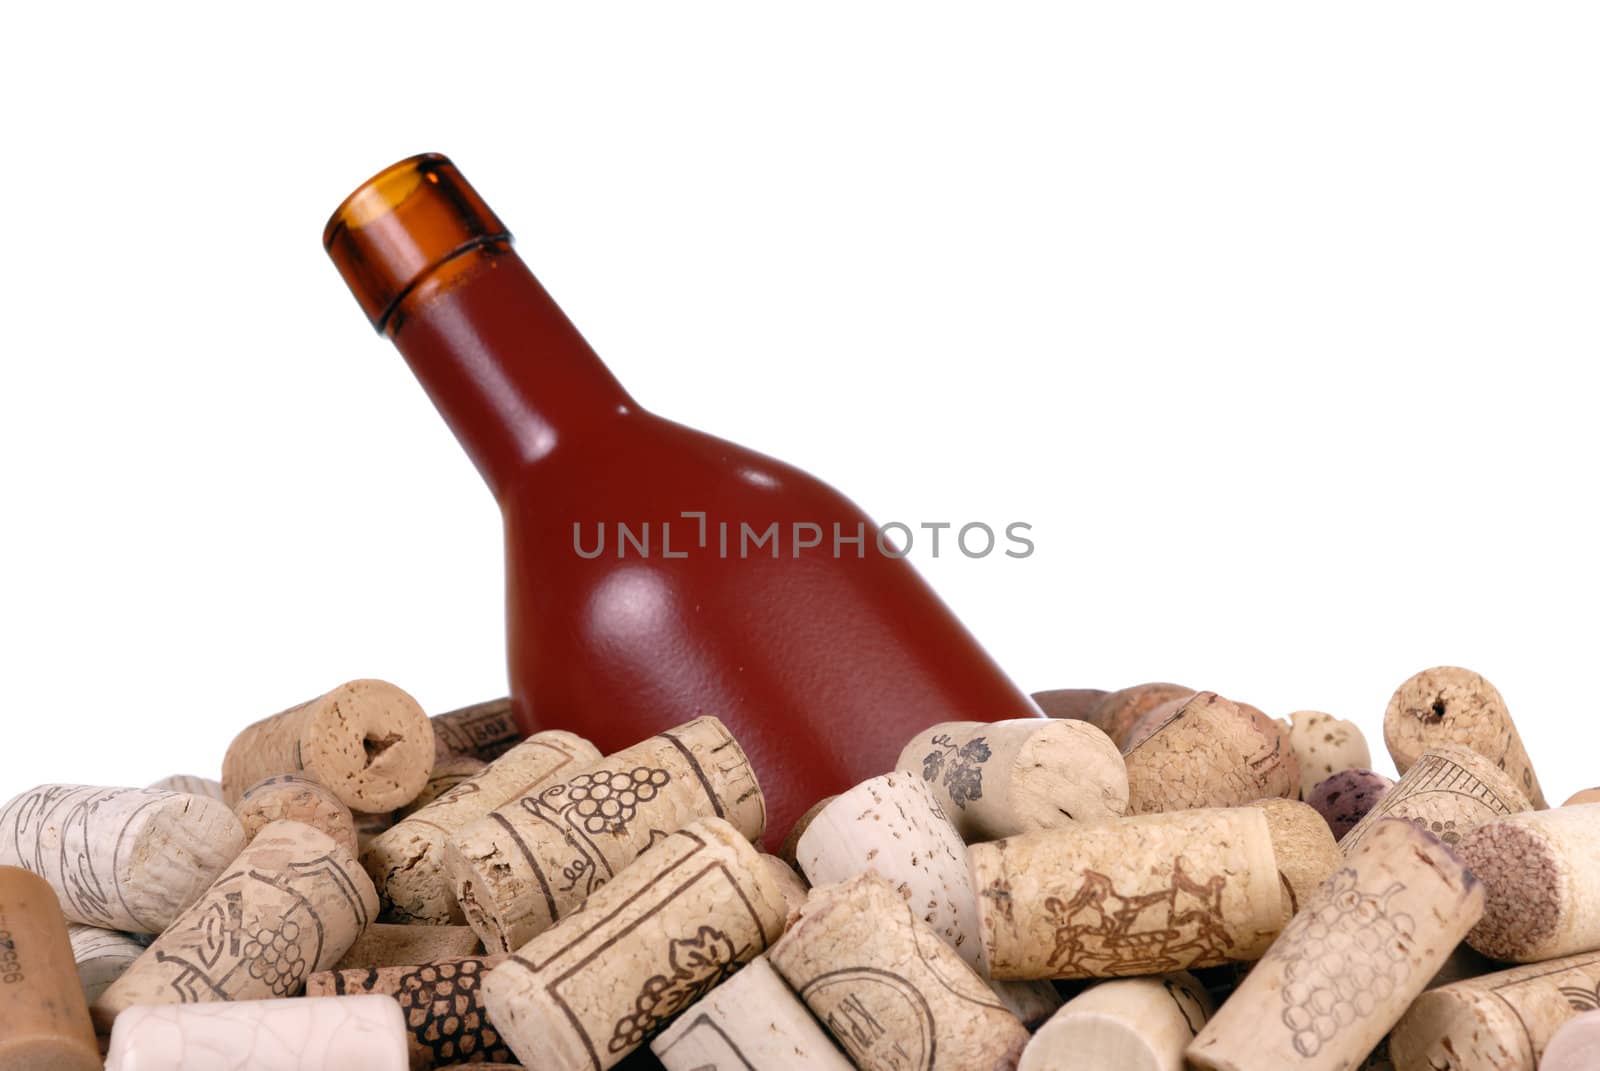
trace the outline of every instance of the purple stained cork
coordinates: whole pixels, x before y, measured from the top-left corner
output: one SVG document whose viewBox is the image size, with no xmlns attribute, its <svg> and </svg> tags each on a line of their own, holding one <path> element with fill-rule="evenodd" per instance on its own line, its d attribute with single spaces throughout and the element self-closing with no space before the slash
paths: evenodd
<svg viewBox="0 0 1600 1071">
<path fill-rule="evenodd" d="M 1370 770 L 1357 768 L 1341 771 L 1318 783 L 1308 796 L 1307 801 L 1327 822 L 1336 840 L 1341 839 L 1356 826 L 1396 783 L 1389 778 Z"/>
</svg>

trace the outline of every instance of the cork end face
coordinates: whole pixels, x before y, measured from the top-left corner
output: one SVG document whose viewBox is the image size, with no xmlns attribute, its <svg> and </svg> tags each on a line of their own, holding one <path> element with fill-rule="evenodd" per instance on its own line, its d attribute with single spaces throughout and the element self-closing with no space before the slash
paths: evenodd
<svg viewBox="0 0 1600 1071">
<path fill-rule="evenodd" d="M 1033 732 L 1017 754 L 1011 785 L 1015 807 L 1025 829 L 1050 829 L 1074 822 L 1123 817 L 1128 807 L 1128 783 L 1126 766 L 1119 749 L 1105 733 L 1084 721 L 1051 721 Z"/>
<path fill-rule="evenodd" d="M 1391 697 L 1384 717 L 1384 738 L 1402 774 L 1427 749 L 1427 742 L 1453 741 L 1466 743 L 1504 733 L 1510 715 L 1498 690 L 1480 674 L 1461 667 L 1441 666 L 1419 672 L 1401 684 Z"/>
<path fill-rule="evenodd" d="M 1484 917 L 1467 937 L 1470 947 L 1493 959 L 1515 962 L 1542 960 L 1544 947 L 1558 934 L 1569 894 L 1568 876 L 1555 849 L 1541 832 L 1520 824 L 1497 821 L 1474 830 L 1460 843 L 1460 854 L 1487 889 Z"/>
<path fill-rule="evenodd" d="M 432 725 L 414 698 L 396 686 L 380 680 L 349 681 L 323 696 L 315 715 L 305 726 L 300 743 L 304 765 L 352 810 L 370 814 L 392 811 L 412 801 L 424 788 L 433 767 L 435 744 Z"/>
</svg>

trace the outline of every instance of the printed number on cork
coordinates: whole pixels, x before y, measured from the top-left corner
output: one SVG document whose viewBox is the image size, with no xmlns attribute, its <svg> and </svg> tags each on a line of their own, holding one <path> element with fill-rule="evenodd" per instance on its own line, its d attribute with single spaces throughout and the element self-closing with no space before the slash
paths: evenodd
<svg viewBox="0 0 1600 1071">
<path fill-rule="evenodd" d="M 928 782 L 942 782 L 956 808 L 964 809 L 968 801 L 982 799 L 983 764 L 991 758 L 991 751 L 984 737 L 978 737 L 958 746 L 947 733 L 932 737 L 931 742 L 937 749 L 928 753 L 923 760 L 923 778 Z"/>
</svg>

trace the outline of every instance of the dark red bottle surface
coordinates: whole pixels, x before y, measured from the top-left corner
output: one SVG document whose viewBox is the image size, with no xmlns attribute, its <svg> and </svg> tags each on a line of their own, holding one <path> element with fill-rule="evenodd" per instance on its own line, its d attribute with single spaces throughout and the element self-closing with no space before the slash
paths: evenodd
<svg viewBox="0 0 1600 1071">
<path fill-rule="evenodd" d="M 934 722 L 1039 716 L 1034 703 L 1009 680 L 891 543 L 880 544 L 872 520 L 837 491 L 789 465 L 644 411 L 632 400 L 510 247 L 510 235 L 446 158 L 428 154 L 398 163 L 359 188 L 330 220 L 324 243 L 371 319 L 398 347 L 493 491 L 503 511 L 507 549 L 509 672 L 517 719 L 525 731 L 559 727 L 583 734 L 605 753 L 700 715 L 714 714 L 726 723 L 753 761 L 769 806 L 768 842 L 776 843 L 811 803 L 890 769 L 908 738 Z"/>
</svg>

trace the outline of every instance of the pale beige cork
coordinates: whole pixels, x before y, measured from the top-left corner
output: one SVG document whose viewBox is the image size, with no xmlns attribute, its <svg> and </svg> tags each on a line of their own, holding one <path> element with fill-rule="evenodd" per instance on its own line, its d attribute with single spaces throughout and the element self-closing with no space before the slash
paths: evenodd
<svg viewBox="0 0 1600 1071">
<path fill-rule="evenodd" d="M 1297 761 L 1280 730 L 1266 716 L 1207 691 L 1190 698 L 1147 738 L 1125 754 L 1129 786 L 1129 814 L 1147 814 L 1198 808 L 1238 806 L 1262 797 L 1297 797 L 1299 781 Z"/>
<path fill-rule="evenodd" d="M 1150 710 L 1174 700 L 1185 700 L 1196 694 L 1195 690 L 1181 685 L 1163 682 L 1150 682 L 1111 692 L 1102 699 L 1084 719 L 1103 731 L 1120 748 L 1126 751 L 1126 735 Z"/>
<path fill-rule="evenodd" d="M 1548 807 L 1533 766 L 1501 694 L 1490 682 L 1475 672 L 1457 667 L 1444 666 L 1422 671 L 1401 684 L 1389 701 L 1384 720 L 1384 740 L 1402 776 L 1426 752 L 1447 744 L 1463 745 L 1490 759 L 1509 776 L 1538 810 Z"/>
<path fill-rule="evenodd" d="M 767 869 L 776 887 L 781 891 L 788 914 L 793 914 L 802 907 L 809 892 L 809 886 L 795 869 L 776 856 L 763 853 L 761 857 L 762 863 Z"/>
<path fill-rule="evenodd" d="M 397 818 L 402 819 L 433 802 L 449 790 L 481 773 L 490 764 L 473 756 L 451 755 L 436 760 L 423 788 L 413 800 L 398 810 Z"/>
<path fill-rule="evenodd" d="M 671 833 L 595 893 L 584 906 L 529 942 L 489 974 L 482 989 L 489 1016 L 524 1064 L 546 1071 L 606 1071 L 659 1032 L 674 1016 L 761 953 L 784 931 L 785 916 L 782 896 L 744 832 L 720 818 L 704 818 Z"/>
<path fill-rule="evenodd" d="M 748 758 L 720 720 L 706 715 L 576 770 L 563 780 L 527 792 L 451 834 L 443 859 L 453 893 L 467 920 L 491 952 L 514 950 L 581 905 L 586 898 L 668 833 L 702 816 L 725 818 L 751 841 L 760 837 L 766 824 L 765 804 Z"/>
<path fill-rule="evenodd" d="M 126 933 L 71 922 L 67 927 L 72 953 L 86 1000 L 92 1002 L 144 952 L 145 943 Z"/>
<path fill-rule="evenodd" d="M 160 933 L 191 905 L 245 846 L 245 833 L 228 805 L 203 796 L 159 790 L 50 784 L 31 788 L 0 808 L 0 865 L 20 866 L 42 876 L 55 890 L 67 921 L 136 933 Z"/>
<path fill-rule="evenodd" d="M 853 1071 L 853 1067 L 763 955 L 752 961 L 687 1009 L 651 1042 L 651 1049 L 666 1071 L 740 1071 L 757 1068 L 761 1071 Z"/>
<path fill-rule="evenodd" d="M 150 945 L 143 955 L 102 994 L 91 1008 L 97 1027 L 107 1032 L 118 1013 L 132 1005 L 265 999 L 298 995 L 308 975 L 329 968 L 343 956 L 378 910 L 376 892 L 350 851 L 327 835 L 301 823 L 282 821 L 265 826 L 204 894 Z"/>
<path fill-rule="evenodd" d="M 177 774 L 168 776 L 150 784 L 148 788 L 203 796 L 218 800 L 224 800 L 221 782 L 207 778 L 183 774 Z"/>
<path fill-rule="evenodd" d="M 1215 1010 L 1209 996 L 1192 974 L 1181 972 L 1159 976 L 1122 979 L 1098 983 L 1070 1000 L 1035 1034 L 1020 1058 L 1019 1071 L 1185 1071 L 1183 1052 Z"/>
<path fill-rule="evenodd" d="M 257 722 L 243 730 L 230 745 L 224 759 L 222 782 L 227 801 L 235 804 L 244 788 L 272 775 L 303 772 L 326 786 L 354 812 L 375 813 L 390 811 L 412 800 L 425 785 L 434 760 L 434 738 L 431 723 L 414 699 L 395 685 L 379 680 L 364 679 L 347 682 L 318 697 Z"/>
<path fill-rule="evenodd" d="M 1029 1036 L 1024 1026 L 996 998 L 981 978 L 911 910 L 895 890 L 875 874 L 864 874 L 844 883 L 814 889 L 803 912 L 769 954 L 770 962 L 863 1071 L 917 1068 L 926 1071 L 970 1071 L 1013 1068 Z"/>
<path fill-rule="evenodd" d="M 1578 792 L 1564 802 L 1563 806 L 1571 806 L 1583 804 L 1600 803 L 1600 788 L 1592 788 Z"/>
<path fill-rule="evenodd" d="M 1003 979 L 1100 978 L 1154 974 L 1258 958 L 1283 927 L 1282 894 L 1267 818 L 1258 808 L 1182 812 L 1118 819 L 1029 834 L 968 848 L 978 900 L 981 944 L 990 976 Z"/>
<path fill-rule="evenodd" d="M 435 733 L 436 758 L 442 759 L 452 755 L 469 756 L 490 763 L 507 752 L 524 738 L 516 723 L 510 698 L 499 698 L 439 714 L 430 719 Z"/>
<path fill-rule="evenodd" d="M 505 957 L 480 955 L 376 968 L 325 971 L 312 974 L 306 982 L 306 997 L 365 996 L 374 995 L 394 997 L 404 1016 L 410 1071 L 426 1071 L 472 1057 L 505 1062 L 516 1058 L 486 1014 L 482 998 L 482 979 Z"/>
<path fill-rule="evenodd" d="M 1447 845 L 1454 846 L 1471 830 L 1491 819 L 1531 810 L 1531 802 L 1503 771 L 1482 755 L 1464 746 L 1443 745 L 1423 755 L 1339 843 L 1342 854 L 1348 856 L 1360 845 L 1374 824 L 1390 818 L 1402 818 L 1437 836 Z"/>
<path fill-rule="evenodd" d="M 1128 802 L 1128 778 L 1122 755 L 1106 734 L 1083 720 L 1018 719 L 991 723 L 955 722 L 937 724 L 913 737 L 899 756 L 896 768 L 919 775 L 933 792 L 947 816 L 967 841 L 983 841 L 1066 824 L 1124 815 Z"/>
<path fill-rule="evenodd" d="M 1490 958 L 1511 963 L 1532 963 L 1600 949 L 1600 803 L 1516 814 L 1485 823 L 1463 837 L 1458 850 L 1485 886 L 1488 903 L 1482 920 L 1467 938 L 1469 945 Z"/>
<path fill-rule="evenodd" d="M 1594 1071 L 1600 1067 L 1600 1011 L 1592 1011 L 1578 1016 L 1560 1027 L 1546 1048 L 1540 1066 L 1540 1071 Z"/>
<path fill-rule="evenodd" d="M 1047 717 L 1077 720 L 1087 720 L 1100 705 L 1109 693 L 1105 690 L 1076 688 L 1047 690 L 1032 693 L 1030 697 Z"/>
<path fill-rule="evenodd" d="M 1377 824 L 1339 871 L 1323 885 L 1185 1052 L 1190 1063 L 1204 1071 L 1345 1071 L 1368 1058 L 1482 913 L 1484 890 L 1453 851 L 1405 820 L 1390 820 Z"/>
<path fill-rule="evenodd" d="M 1319 711 L 1301 710 L 1291 713 L 1289 739 L 1299 765 L 1301 780 L 1301 798 L 1306 799 L 1315 787 L 1332 775 L 1351 769 L 1371 769 L 1370 747 L 1363 733 L 1355 723 Z"/>
<path fill-rule="evenodd" d="M 1267 817 L 1283 898 L 1283 921 L 1285 926 L 1311 896 L 1342 864 L 1343 856 L 1325 820 L 1311 807 L 1296 800 L 1274 798 L 1254 801 L 1249 806 L 1261 809 Z"/>
<path fill-rule="evenodd" d="M 870 779 L 841 794 L 816 816 L 796 847 L 797 863 L 812 887 L 835 884 L 864 873 L 877 873 L 898 893 L 915 915 L 955 949 L 969 965 L 980 969 L 981 955 L 977 938 L 977 907 L 970 879 L 965 845 L 941 808 L 932 788 L 916 774 L 902 771 Z"/>
<path fill-rule="evenodd" d="M 355 824 L 350 810 L 332 791 L 313 779 L 301 775 L 286 774 L 269 777 L 252 785 L 243 792 L 234 810 L 248 838 L 252 838 L 263 828 L 274 821 L 295 821 L 308 825 L 328 835 L 353 855 L 357 852 Z"/>
<path fill-rule="evenodd" d="M 420 926 L 375 922 L 370 924 L 332 968 L 338 970 L 400 966 L 471 956 L 482 952 L 481 942 L 471 928 L 464 925 Z"/>
<path fill-rule="evenodd" d="M 370 839 L 360 856 L 379 893 L 385 921 L 437 925 L 465 921 L 443 865 L 447 838 L 504 804 L 558 782 L 601 757 L 595 746 L 575 734 L 557 730 L 538 733 L 514 746 L 479 773 Z"/>
<path fill-rule="evenodd" d="M 1600 1009 L 1600 952 L 1591 952 L 1532 965 L 1522 966 L 1445 986 L 1420 995 L 1391 1034 L 1390 1054 L 1398 1071 L 1534 1071 L 1559 1028 L 1579 1015 Z"/>
</svg>

